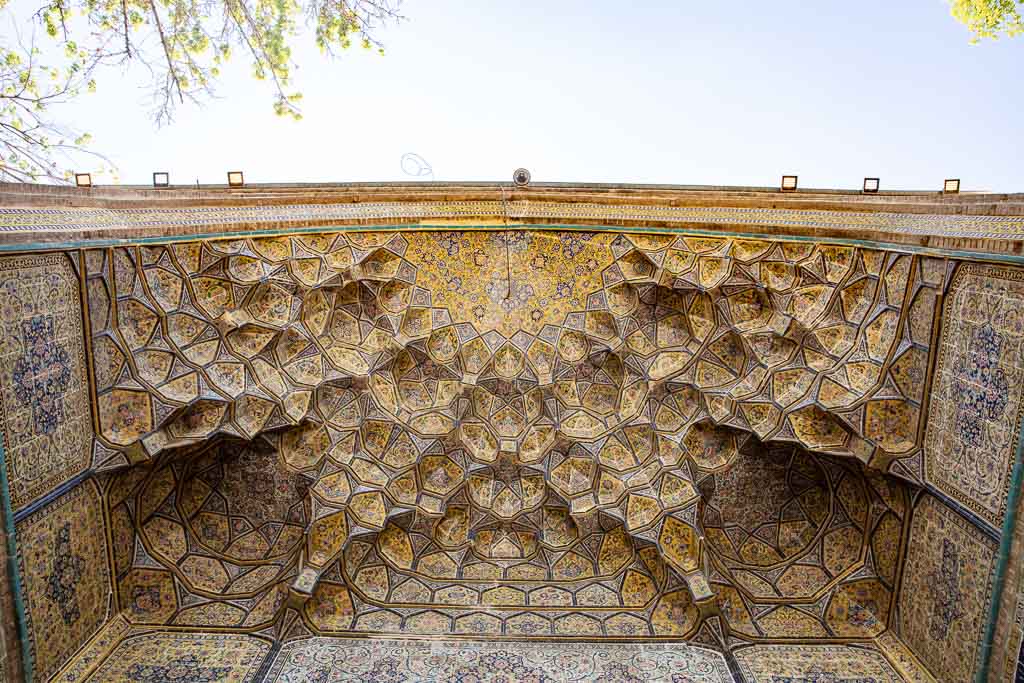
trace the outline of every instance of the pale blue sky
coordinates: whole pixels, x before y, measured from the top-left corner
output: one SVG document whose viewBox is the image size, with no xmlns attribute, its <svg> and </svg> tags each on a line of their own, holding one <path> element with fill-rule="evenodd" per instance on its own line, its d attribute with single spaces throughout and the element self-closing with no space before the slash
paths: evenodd
<svg viewBox="0 0 1024 683">
<path fill-rule="evenodd" d="M 406 22 L 380 33 L 389 50 L 384 58 L 356 49 L 331 62 L 307 44 L 297 51 L 305 117 L 300 123 L 274 116 L 267 87 L 248 78 L 249 66 L 239 59 L 219 86 L 219 98 L 200 110 L 184 106 L 171 126 L 156 130 L 147 117 L 148 103 L 137 85 L 142 74 L 103 73 L 98 93 L 69 108 L 65 115 L 94 134 L 95 146 L 118 164 L 122 183 L 148 183 L 154 170 L 169 170 L 173 183 L 223 182 L 228 169 L 243 169 L 249 182 L 403 180 L 400 155 L 415 151 L 431 163 L 436 180 L 507 180 L 518 165 L 528 167 L 537 181 L 775 185 L 783 172 L 799 173 L 801 187 L 859 188 L 864 176 L 881 176 L 883 189 L 939 189 L 944 177 L 962 177 L 964 190 L 1024 191 L 1024 147 L 1022 136 L 1024 37 L 970 46 L 966 29 L 951 18 L 944 0 L 881 0 L 797 2 L 673 2 L 405 0 Z"/>
</svg>

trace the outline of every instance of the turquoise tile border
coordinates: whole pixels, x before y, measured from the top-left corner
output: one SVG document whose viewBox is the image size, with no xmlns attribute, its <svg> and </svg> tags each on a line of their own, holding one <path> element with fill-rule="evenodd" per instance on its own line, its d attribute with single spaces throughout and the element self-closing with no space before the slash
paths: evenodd
<svg viewBox="0 0 1024 683">
<path fill-rule="evenodd" d="M 492 224 L 414 224 L 338 225 L 326 224 L 321 226 L 247 230 L 152 237 L 85 239 L 63 241 L 7 244 L 0 244 L 0 252 L 30 252 L 150 244 L 169 244 L 194 241 L 311 234 L 330 232 L 379 232 L 502 231 L 520 230 L 636 233 L 760 239 L 780 241 L 822 243 L 873 248 L 905 253 L 1013 264 L 1024 264 L 1024 256 L 989 252 L 956 250 L 859 239 L 793 235 L 758 232 L 747 232 L 666 227 L 644 227 L 595 224 L 589 225 L 549 223 L 500 225 Z"/>
<path fill-rule="evenodd" d="M 990 666 L 995 634 L 999 613 L 999 607 L 1005 587 L 1006 572 L 1014 534 L 1017 522 L 1017 507 L 1021 492 L 1022 478 L 1024 474 L 1024 424 L 1022 424 L 1018 440 L 1007 503 L 1007 511 L 1003 523 L 993 585 L 992 600 L 981 646 L 981 658 L 976 683 L 987 683 Z"/>
<path fill-rule="evenodd" d="M 33 679 L 33 662 L 28 631 L 27 617 L 25 612 L 15 533 L 14 513 L 11 503 L 5 453 L 2 439 L 0 439 L 0 496 L 2 500 L 8 556 L 7 570 L 15 609 L 15 616 L 19 639 L 25 682 L 30 683 Z"/>
</svg>

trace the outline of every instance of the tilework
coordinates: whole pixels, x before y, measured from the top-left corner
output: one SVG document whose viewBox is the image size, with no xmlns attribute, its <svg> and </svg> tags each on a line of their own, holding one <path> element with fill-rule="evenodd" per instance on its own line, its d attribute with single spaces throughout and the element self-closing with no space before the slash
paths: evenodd
<svg viewBox="0 0 1024 683">
<path fill-rule="evenodd" d="M 21 521 L 16 525 L 19 559 L 35 674 L 40 679 L 45 679 L 59 667 L 101 627 L 108 616 L 110 584 L 102 501 L 94 484 L 86 481 Z"/>
<path fill-rule="evenodd" d="M 992 683 L 1014 680 L 1015 670 L 1021 669 L 1019 676 L 1024 677 L 1024 657 L 1021 656 L 1024 638 L 1024 522 L 1024 497 L 1019 497 L 1017 501 L 1016 520 L 1012 535 L 1004 578 L 1004 586 L 997 610 L 988 680 Z"/>
<path fill-rule="evenodd" d="M 906 683 L 936 683 L 936 680 L 909 648 L 895 634 L 891 629 L 886 631 L 875 639 L 875 644 L 888 660 L 893 667 L 900 673 Z"/>
<path fill-rule="evenodd" d="M 127 446 L 140 441 L 150 453 L 220 434 L 249 435 L 314 416 L 309 388 L 350 378 L 368 384 L 375 406 L 423 436 L 435 437 L 452 432 L 451 405 L 472 392 L 485 398 L 527 376 L 537 391 L 516 390 L 535 405 L 551 393 L 569 408 L 557 429 L 567 438 L 588 439 L 608 433 L 610 414 L 622 425 L 658 390 L 677 402 L 683 382 L 699 389 L 708 407 L 691 418 L 666 405 L 656 415 L 671 432 L 705 417 L 755 433 L 761 440 L 792 438 L 810 449 L 884 460 L 914 457 L 936 284 L 929 276 L 941 262 L 843 247 L 788 245 L 766 241 L 630 236 L 510 231 L 496 234 L 427 233 L 340 235 L 198 243 L 97 253 L 87 288 L 93 324 L 101 434 L 111 446 Z M 630 386 L 617 379 L 581 394 L 579 382 L 552 376 L 578 365 L 577 375 L 610 352 Z M 490 415 L 509 423 L 484 441 L 545 440 L 549 432 L 495 405 Z M 463 439 L 473 440 L 479 428 L 471 427 Z M 183 404 L 190 410 L 171 421 Z M 421 375 L 424 362 L 435 375 Z"/>
<path fill-rule="evenodd" d="M 613 263 L 614 255 L 609 247 L 616 233 L 551 233 L 513 231 L 506 233 L 467 232 L 438 232 L 427 238 L 421 233 L 412 239 L 406 256 L 417 269 L 416 284 L 432 292 L 432 305 L 447 308 L 454 322 L 472 324 L 482 332 L 496 330 L 508 339 L 521 330 L 536 336 L 546 323 L 559 323 L 570 313 L 584 308 L 587 295 L 599 290 L 602 285 L 602 273 Z"/>
<path fill-rule="evenodd" d="M 898 480 L 863 474 L 860 468 L 792 448 L 744 449 L 727 473 L 715 477 L 715 489 L 706 496 L 701 519 L 714 569 L 712 584 L 733 636 L 752 641 L 799 636 L 806 641 L 828 638 L 872 637 L 883 632 L 888 624 L 900 549 L 900 540 L 907 516 L 908 495 Z"/>
<path fill-rule="evenodd" d="M 969 681 L 979 663 L 979 648 L 991 599 L 991 583 L 997 545 L 965 519 L 934 497 L 926 494 L 916 504 L 912 518 L 911 533 L 899 601 L 899 636 L 940 681 Z"/>
<path fill-rule="evenodd" d="M 839 645 L 759 645 L 736 650 L 734 654 L 748 683 L 904 683 L 905 679 L 897 672 L 881 653 L 868 648 Z"/>
<path fill-rule="evenodd" d="M 7 570 L 12 564 L 9 547 L 7 543 L 6 526 L 7 519 L 2 509 L 0 509 L 0 529 L 4 529 L 0 536 L 0 567 L 5 568 L 0 573 L 0 682 L 15 681 L 21 680 L 21 661 L 22 650 L 16 614 L 16 607 L 11 572 Z"/>
<path fill-rule="evenodd" d="M 388 675 L 473 676 L 489 666 L 559 680 L 569 656 L 583 680 L 729 679 L 718 651 L 737 645 L 752 673 L 782 680 L 930 680 L 917 659 L 952 681 L 973 669 L 995 550 L 985 536 L 929 497 L 910 515 L 911 486 L 924 478 L 925 395 L 937 306 L 954 264 L 943 259 L 844 246 L 745 239 L 508 229 L 494 232 L 339 232 L 92 249 L 81 259 L 99 434 L 76 472 L 91 464 L 98 476 L 18 524 L 38 672 L 65 680 L 252 680 L 269 644 L 243 633 L 270 634 L 285 645 L 271 680 L 314 680 L 320 666 L 350 673 L 387 661 Z M 990 400 L 1014 381 L 1014 345 L 985 331 L 1010 329 L 1009 306 L 981 295 L 988 308 L 959 304 L 959 335 L 988 345 L 985 358 L 943 336 L 948 384 Z M 979 288 L 969 276 L 1012 291 L 1014 270 L 957 270 L 945 309 Z M 81 332 L 75 272 L 61 255 L 75 290 L 65 318 Z M 931 417 L 927 438 L 965 419 Z M 430 643 L 366 641 L 364 636 L 430 637 Z M 939 628 L 963 650 L 933 645 Z M 987 440 L 1010 427 L 986 425 L 980 431 Z M 50 356 L 75 353 L 35 340 Z M 484 645 L 451 643 L 463 637 L 501 641 Z M 645 644 L 585 644 L 597 639 L 641 641 Z M 852 639 L 881 648 L 834 645 Z M 902 557 L 910 525 L 911 557 Z"/>
<path fill-rule="evenodd" d="M 83 679 L 83 683 L 168 683 L 172 682 L 205 683 L 255 683 L 258 670 L 271 651 L 271 644 L 266 640 L 247 635 L 185 632 L 150 632 L 129 635 L 117 643 L 110 654 Z"/>
<path fill-rule="evenodd" d="M 725 683 L 733 681 L 721 654 L 683 643 L 664 645 L 628 645 L 605 643 L 568 644 L 505 643 L 501 644 L 313 638 L 287 643 L 278 654 L 266 680 L 270 683 L 295 683 L 312 680 L 349 681 L 527 681 L 615 683 Z"/>
<path fill-rule="evenodd" d="M 233 627 L 250 630 L 275 620 L 289 582 L 295 578 L 294 558 L 301 548 L 308 518 L 302 503 L 309 483 L 302 476 L 277 465 L 277 455 L 268 449 L 219 447 L 215 445 L 183 458 L 184 469 L 166 466 L 148 473 L 142 480 L 131 471 L 113 484 L 108 496 L 113 527 L 115 565 L 121 611 L 134 624 Z"/>
<path fill-rule="evenodd" d="M 351 541 L 341 563 L 323 571 L 302 613 L 312 631 L 324 633 L 455 633 L 468 635 L 593 637 L 602 634 L 627 638 L 690 635 L 697 629 L 697 612 L 685 587 L 651 548 L 638 551 L 621 528 L 607 533 L 594 516 L 575 523 L 552 505 L 539 512 L 540 541 L 562 551 L 550 554 L 533 548 L 525 563 L 509 556 L 482 562 L 480 553 L 497 553 L 509 541 L 539 543 L 525 535 L 505 537 L 491 530 L 480 531 L 488 547 L 461 553 L 443 550 L 445 542 L 468 520 L 452 513 L 439 520 L 412 517 L 387 524 L 382 533 Z M 292 558 L 303 544 L 303 500 L 308 484 L 276 462 L 274 451 L 233 450 L 215 447 L 199 449 L 181 468 L 161 467 L 130 490 L 132 475 L 125 475 L 110 491 L 121 608 L 131 622 L 229 627 L 250 629 L 278 619 L 289 584 L 298 583 Z M 231 490 L 240 475 L 231 465 L 238 462 L 247 490 Z M 137 519 L 138 536 L 126 525 Z M 143 550 L 132 548 L 137 539 Z"/>
<path fill-rule="evenodd" d="M 688 637 L 699 633 L 705 615 L 722 607 L 734 628 L 748 639 L 872 637 L 886 628 L 907 504 L 901 485 L 866 472 L 898 466 L 913 479 L 925 374 L 936 298 L 946 262 L 852 247 L 634 234 L 506 230 L 501 232 L 334 233 L 89 250 L 84 259 L 101 440 L 94 466 L 122 473 L 108 495 L 120 606 L 134 623 L 253 628 L 270 623 L 298 599 L 306 627 L 317 633 L 455 633 L 518 636 Z M 750 492 L 766 487 L 772 493 L 753 506 Z"/>
<path fill-rule="evenodd" d="M 18 510 L 86 469 L 91 455 L 91 425 L 78 278 L 68 258 L 61 254 L 15 256 L 0 258 L 0 431 L 3 435 L 12 506 Z"/>
<path fill-rule="evenodd" d="M 926 474 L 928 481 L 998 529 L 1002 524 L 1012 466 L 1024 408 L 1024 270 L 970 263 L 961 265 L 954 276 L 944 308 L 942 334 L 935 373 L 935 387 L 931 397 L 926 442 Z"/>
<path fill-rule="evenodd" d="M 512 200 L 413 202 L 374 202 L 221 207 L 140 208 L 136 209 L 84 208 L 37 209 L 29 208 L 0 209 L 0 232 L 44 231 L 123 230 L 127 229 L 220 226 L 286 225 L 356 221 L 429 221 L 483 218 L 499 218 L 518 221 L 551 223 L 582 220 L 612 223 L 623 220 L 650 223 L 769 226 L 785 229 L 816 228 L 860 234 L 871 231 L 926 236 L 946 236 L 968 238 L 1019 239 L 1024 233 L 1024 219 L 1016 216 L 948 215 L 880 212 L 834 211 L 725 207 L 697 207 Z"/>
<path fill-rule="evenodd" d="M 132 630 L 131 625 L 123 615 L 115 614 L 77 653 L 72 656 L 50 680 L 54 683 L 76 683 L 87 680 L 88 675 L 108 657 L 111 653 Z"/>
</svg>

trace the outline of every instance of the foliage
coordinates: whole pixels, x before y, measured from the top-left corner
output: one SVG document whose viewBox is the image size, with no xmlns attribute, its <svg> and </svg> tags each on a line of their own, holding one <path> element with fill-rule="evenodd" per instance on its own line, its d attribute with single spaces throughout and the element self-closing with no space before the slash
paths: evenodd
<svg viewBox="0 0 1024 683">
<path fill-rule="evenodd" d="M 951 0 L 951 12 L 954 17 L 966 25 L 973 35 L 972 42 L 976 43 L 985 38 L 995 39 L 1002 34 L 1013 36 L 1024 33 L 1024 23 L 1020 11 L 1024 4 L 1024 0 Z"/>
<path fill-rule="evenodd" d="M 30 15 L 26 39 L 16 30 L 12 37 L 0 32 L 0 181 L 63 181 L 71 174 L 67 167 L 84 153 L 103 158 L 87 150 L 88 134 L 76 134 L 53 117 L 53 108 L 95 88 L 97 76 L 105 67 L 139 64 L 151 78 L 149 90 L 153 98 L 152 116 L 158 125 L 170 122 L 177 106 L 187 101 L 200 104 L 212 94 L 223 64 L 239 51 L 251 64 L 254 78 L 270 83 L 275 113 L 299 119 L 301 95 L 292 83 L 292 42 L 309 27 L 320 51 L 332 56 L 354 44 L 384 52 L 374 33 L 384 22 L 401 20 L 397 10 L 400 0 L 47 0 Z M 17 25 L 8 0 L 0 0 L 0 16 Z"/>
</svg>

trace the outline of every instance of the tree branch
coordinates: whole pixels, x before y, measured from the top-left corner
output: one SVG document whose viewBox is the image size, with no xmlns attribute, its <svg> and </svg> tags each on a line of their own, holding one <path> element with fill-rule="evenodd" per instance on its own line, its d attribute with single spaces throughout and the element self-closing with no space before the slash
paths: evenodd
<svg viewBox="0 0 1024 683">
<path fill-rule="evenodd" d="M 160 38 L 163 49 L 168 65 L 168 72 L 170 77 L 173 81 L 178 93 L 180 101 L 184 103 L 184 97 L 179 77 L 174 66 L 174 60 L 172 56 L 154 0 L 148 0 Z"/>
</svg>

